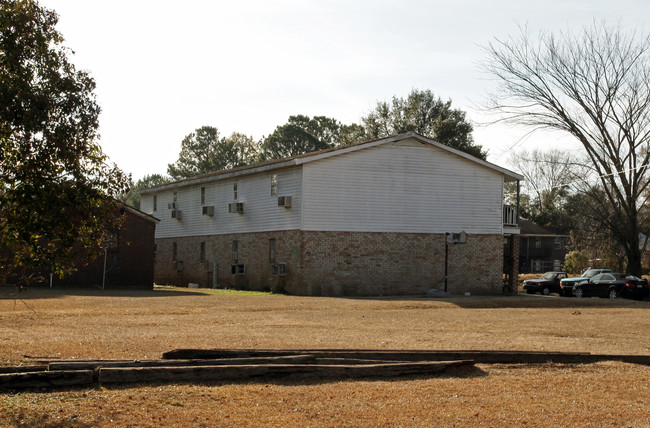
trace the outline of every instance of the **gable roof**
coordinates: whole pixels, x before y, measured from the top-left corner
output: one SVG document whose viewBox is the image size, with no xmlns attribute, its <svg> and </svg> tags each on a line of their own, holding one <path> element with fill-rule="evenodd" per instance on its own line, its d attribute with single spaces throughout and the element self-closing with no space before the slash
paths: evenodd
<svg viewBox="0 0 650 428">
<path fill-rule="evenodd" d="M 520 236 L 538 237 L 567 237 L 570 235 L 562 234 L 557 230 L 551 227 L 542 226 L 533 222 L 529 220 L 519 219 Z"/>
<path fill-rule="evenodd" d="M 470 161 L 476 164 L 502 174 L 506 182 L 519 181 L 525 179 L 521 175 L 458 150 L 413 132 L 410 132 L 376 140 L 362 142 L 345 146 L 307 153 L 287 158 L 277 159 L 227 170 L 223 170 L 195 176 L 143 190 L 138 193 L 145 194 L 170 189 L 199 184 L 216 180 L 226 179 L 300 165 L 382 145 L 409 139 L 414 139 L 424 144 L 428 144 Z"/>
<path fill-rule="evenodd" d="M 126 204 L 120 202 L 120 206 L 130 213 L 134 215 L 142 218 L 151 222 L 157 223 L 161 220 L 151 215 L 143 212 L 138 209 L 137 209 Z"/>
</svg>

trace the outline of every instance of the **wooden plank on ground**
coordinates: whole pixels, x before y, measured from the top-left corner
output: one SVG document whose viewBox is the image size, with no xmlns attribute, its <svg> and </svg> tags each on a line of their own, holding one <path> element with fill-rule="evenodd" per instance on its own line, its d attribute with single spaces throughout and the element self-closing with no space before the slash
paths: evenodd
<svg viewBox="0 0 650 428">
<path fill-rule="evenodd" d="M 382 360 L 405 361 L 439 361 L 448 360 L 471 359 L 477 362 L 496 363 L 509 363 L 546 362 L 558 359 L 565 361 L 578 361 L 582 358 L 588 358 L 590 354 L 582 353 L 529 352 L 525 351 L 431 351 L 397 350 L 338 350 L 334 349 L 306 350 L 224 350 L 180 349 L 164 353 L 161 358 L 188 359 L 246 357 L 274 356 L 297 354 L 310 354 L 320 358 L 336 358 Z"/>
<path fill-rule="evenodd" d="M 0 366 L 0 374 L 15 373 L 33 372 L 46 371 L 48 366 L 42 365 L 31 365 L 27 366 Z"/>
<path fill-rule="evenodd" d="M 52 372 L 46 371 L 22 373 L 0 374 L 0 389 L 46 388 L 57 387 L 66 387 L 90 385 L 95 382 L 93 370 L 67 370 L 65 371 L 58 371 Z"/>
<path fill-rule="evenodd" d="M 439 373 L 444 371 L 451 367 L 466 365 L 473 365 L 473 361 L 445 361 L 410 363 L 350 365 L 277 364 L 261 365 L 202 366 L 184 367 L 156 367 L 122 368 L 115 367 L 98 369 L 98 381 L 100 385 L 119 383 L 158 382 L 198 382 L 221 381 L 239 381 L 259 379 L 283 378 L 300 375 L 307 375 L 325 378 L 350 379 L 368 377 L 396 377 L 417 375 L 421 376 Z"/>
<path fill-rule="evenodd" d="M 179 349 L 164 353 L 162 358 L 193 359 L 214 358 L 275 356 L 297 354 L 310 354 L 318 358 L 330 358 L 367 359 L 383 361 L 423 361 L 456 360 L 466 359 L 485 364 L 520 364 L 524 363 L 537 364 L 550 362 L 571 364 L 582 363 L 592 363 L 600 361 L 617 361 L 650 365 L 650 355 L 615 355 L 569 352 L 513 351 L 484 351 L 480 350 L 458 351 L 379 350 L 352 350 L 320 349 L 306 350 L 302 349 L 290 350 L 274 350 L 186 349 Z"/>
<path fill-rule="evenodd" d="M 60 370 L 74 370 L 93 369 L 105 367 L 143 367 L 204 366 L 231 365 L 272 364 L 283 364 L 296 363 L 305 364 L 316 363 L 316 358 L 312 355 L 291 355 L 287 356 L 267 357 L 235 358 L 211 359 L 201 359 L 159 360 L 85 360 L 83 361 L 75 360 L 53 361 L 48 364 L 49 371 Z"/>
</svg>

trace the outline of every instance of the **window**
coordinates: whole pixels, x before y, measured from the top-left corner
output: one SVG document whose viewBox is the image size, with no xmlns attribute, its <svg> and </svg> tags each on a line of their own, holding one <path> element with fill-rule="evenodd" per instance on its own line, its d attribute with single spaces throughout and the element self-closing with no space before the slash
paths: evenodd
<svg viewBox="0 0 650 428">
<path fill-rule="evenodd" d="M 270 238 L 269 241 L 269 256 L 270 262 L 275 262 L 276 258 L 276 239 L 274 238 Z"/>
<path fill-rule="evenodd" d="M 238 183 L 236 182 L 234 183 L 233 184 L 233 198 L 234 200 L 238 200 Z"/>
<path fill-rule="evenodd" d="M 277 174 L 273 174 L 271 177 L 271 196 L 277 196 Z"/>
<path fill-rule="evenodd" d="M 206 260 L 206 246 L 205 242 L 201 242 L 200 245 L 200 261 L 203 262 Z"/>
<path fill-rule="evenodd" d="M 205 205 L 205 187 L 201 187 L 200 193 L 201 191 L 200 201 L 201 205 Z"/>
<path fill-rule="evenodd" d="M 177 257 L 177 244 L 175 241 L 172 245 L 172 255 L 173 261 L 176 261 Z"/>
<path fill-rule="evenodd" d="M 232 243 L 232 259 L 235 264 L 238 260 L 238 242 L 237 240 L 233 240 Z"/>
<path fill-rule="evenodd" d="M 562 239 L 560 237 L 556 237 L 554 241 L 554 248 L 557 249 L 561 249 L 562 245 Z"/>
<path fill-rule="evenodd" d="M 177 192 L 173 192 L 172 195 L 172 201 L 169 205 L 168 208 L 172 210 L 176 210 L 177 208 Z"/>
<path fill-rule="evenodd" d="M 153 211 L 157 211 L 157 195 L 153 195 Z"/>
<path fill-rule="evenodd" d="M 535 248 L 539 249 L 542 248 L 542 241 L 540 237 L 537 237 L 535 243 Z"/>
<path fill-rule="evenodd" d="M 231 267 L 231 274 L 236 275 L 245 275 L 245 265 L 243 264 L 233 264 Z"/>
</svg>

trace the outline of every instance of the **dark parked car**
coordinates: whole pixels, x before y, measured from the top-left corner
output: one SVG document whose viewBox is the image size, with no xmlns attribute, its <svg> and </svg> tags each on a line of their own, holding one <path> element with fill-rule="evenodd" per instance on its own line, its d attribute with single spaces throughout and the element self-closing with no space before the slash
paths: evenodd
<svg viewBox="0 0 650 428">
<path fill-rule="evenodd" d="M 567 278 L 567 273 L 563 272 L 545 272 L 540 278 L 532 280 L 524 280 L 523 287 L 529 295 L 538 292 L 547 295 L 552 292 L 557 293 L 561 293 L 560 282 L 562 279 Z"/>
<path fill-rule="evenodd" d="M 562 293 L 560 294 L 566 297 L 573 297 L 573 289 L 574 285 L 582 283 L 587 282 L 589 278 L 601 273 L 613 273 L 613 271 L 609 269 L 587 269 L 580 277 L 574 278 L 566 278 L 561 280 L 560 283 Z"/>
<path fill-rule="evenodd" d="M 638 299 L 639 300 L 649 296 L 650 288 L 647 280 L 628 275 L 617 273 L 602 273 L 592 277 L 586 282 L 574 285 L 573 292 L 574 296 L 579 297 L 590 297 L 594 296 L 601 297 L 608 297 L 612 299 L 619 297 L 624 297 Z"/>
</svg>

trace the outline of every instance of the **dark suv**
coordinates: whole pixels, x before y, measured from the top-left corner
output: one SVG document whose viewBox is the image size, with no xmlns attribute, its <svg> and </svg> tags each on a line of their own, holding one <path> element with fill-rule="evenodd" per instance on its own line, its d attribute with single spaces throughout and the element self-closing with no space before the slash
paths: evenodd
<svg viewBox="0 0 650 428">
<path fill-rule="evenodd" d="M 529 295 L 538 292 L 544 295 L 550 294 L 551 292 L 561 294 L 560 280 L 567 278 L 567 272 L 547 272 L 537 279 L 523 281 L 523 287 Z"/>
</svg>

